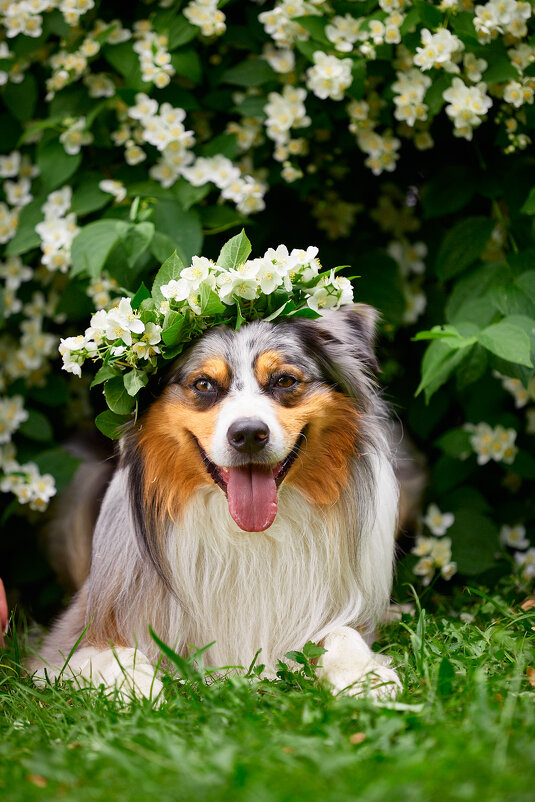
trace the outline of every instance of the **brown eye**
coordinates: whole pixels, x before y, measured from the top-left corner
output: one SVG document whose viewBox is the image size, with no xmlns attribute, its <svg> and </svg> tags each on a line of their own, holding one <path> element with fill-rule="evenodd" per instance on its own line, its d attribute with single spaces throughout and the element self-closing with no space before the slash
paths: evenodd
<svg viewBox="0 0 535 802">
<path fill-rule="evenodd" d="M 196 380 L 193 384 L 194 389 L 201 393 L 207 393 L 214 392 L 216 388 L 207 378 L 201 378 Z"/>
<path fill-rule="evenodd" d="M 283 374 L 275 381 L 274 385 L 276 388 L 287 389 L 293 387 L 298 383 L 295 377 L 289 374 Z"/>
</svg>

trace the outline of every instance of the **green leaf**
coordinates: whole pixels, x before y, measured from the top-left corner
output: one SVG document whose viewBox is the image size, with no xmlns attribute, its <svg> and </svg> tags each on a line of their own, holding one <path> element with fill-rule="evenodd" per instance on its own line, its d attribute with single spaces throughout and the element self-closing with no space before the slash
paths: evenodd
<svg viewBox="0 0 535 802">
<path fill-rule="evenodd" d="M 185 321 L 184 316 L 177 312 L 173 312 L 170 318 L 171 322 L 169 326 L 162 331 L 162 340 L 166 346 L 171 347 L 176 345 L 181 342 L 181 336 Z"/>
<path fill-rule="evenodd" d="M 245 233 L 244 228 L 240 233 L 226 242 L 223 246 L 217 260 L 217 264 L 227 270 L 236 269 L 246 261 L 251 251 L 251 244 Z"/>
<path fill-rule="evenodd" d="M 37 402 L 45 406 L 54 407 L 58 407 L 67 403 L 69 399 L 69 393 L 65 379 L 61 376 L 54 374 L 50 374 L 47 378 L 46 384 L 41 387 L 31 387 L 28 391 L 28 396 Z"/>
<path fill-rule="evenodd" d="M 425 0 L 414 0 L 413 6 L 417 9 L 421 22 L 429 28 L 433 29 L 442 24 L 443 20 L 443 15 L 438 8 Z"/>
<path fill-rule="evenodd" d="M 208 157 L 218 155 L 223 155 L 231 160 L 235 160 L 239 153 L 238 141 L 236 135 L 232 133 L 220 134 L 209 141 L 202 149 L 202 155 Z"/>
<path fill-rule="evenodd" d="M 473 451 L 470 442 L 471 433 L 460 426 L 450 430 L 440 437 L 434 444 L 450 457 L 463 460 L 469 457 Z"/>
<path fill-rule="evenodd" d="M 149 378 L 146 372 L 138 369 L 133 369 L 123 375 L 124 385 L 127 392 L 130 396 L 135 397 L 141 388 L 142 389 L 147 383 Z"/>
<path fill-rule="evenodd" d="M 97 427 L 104 435 L 113 440 L 119 439 L 121 437 L 122 433 L 121 427 L 130 420 L 130 415 L 118 415 L 110 410 L 106 410 L 98 415 L 95 420 L 95 423 Z"/>
<path fill-rule="evenodd" d="M 422 205 L 425 219 L 443 216 L 458 211 L 466 206 L 474 195 L 477 189 L 477 181 L 474 172 L 466 165 L 450 165 L 438 171 L 429 183 L 424 188 L 422 195 Z"/>
<path fill-rule="evenodd" d="M 327 19 L 322 16 L 307 15 L 307 16 L 292 17 L 292 21 L 299 24 L 303 28 L 311 34 L 313 40 L 325 45 L 329 48 L 332 48 L 332 44 L 325 34 L 325 30 Z"/>
<path fill-rule="evenodd" d="M 530 300 L 535 305 L 535 270 L 530 270 L 523 273 L 516 278 L 515 283 Z"/>
<path fill-rule="evenodd" d="M 46 200 L 46 196 L 42 196 L 34 199 L 20 211 L 18 226 L 15 235 L 11 241 L 7 244 L 5 252 L 7 256 L 20 255 L 40 246 L 41 240 L 40 236 L 35 230 L 35 226 L 45 218 L 41 209 Z"/>
<path fill-rule="evenodd" d="M 182 179 L 180 179 L 173 187 L 174 192 L 181 205 L 184 210 L 188 210 L 193 206 L 197 204 L 211 191 L 211 187 L 210 183 L 199 186 L 195 186 Z"/>
<path fill-rule="evenodd" d="M 199 28 L 190 23 L 181 13 L 173 19 L 170 25 L 166 28 L 165 32 L 168 38 L 168 43 L 167 47 L 170 52 L 177 48 L 187 44 L 195 38 L 199 32 Z"/>
<path fill-rule="evenodd" d="M 435 262 L 435 272 L 441 280 L 445 281 L 462 272 L 479 257 L 490 237 L 494 228 L 494 221 L 480 215 L 479 217 L 470 217 L 462 220 L 450 229 L 441 242 Z"/>
<path fill-rule="evenodd" d="M 64 185 L 68 180 L 78 169 L 82 161 L 82 153 L 71 155 L 67 154 L 59 139 L 52 139 L 39 146 L 37 152 L 37 166 L 39 167 L 41 180 L 47 192 L 50 192 L 55 189 Z"/>
<path fill-rule="evenodd" d="M 124 382 L 122 375 L 109 379 L 104 386 L 104 392 L 107 404 L 112 411 L 119 415 L 126 415 L 131 412 L 134 406 L 134 400 L 127 391 Z"/>
<path fill-rule="evenodd" d="M 143 82 L 139 58 L 133 49 L 132 42 L 124 42 L 114 45 L 105 45 L 101 51 L 106 60 L 125 78 L 125 82 L 129 89 L 140 91 L 147 89 L 147 84 Z"/>
<path fill-rule="evenodd" d="M 185 211 L 178 200 L 159 199 L 155 204 L 152 220 L 157 230 L 171 238 L 180 257 L 185 263 L 190 264 L 193 255 L 201 253 L 203 241 L 202 229 L 198 213 L 193 210 Z"/>
<path fill-rule="evenodd" d="M 143 281 L 132 299 L 131 304 L 132 309 L 137 310 L 141 305 L 144 300 L 151 298 L 151 294 L 146 286 Z"/>
<path fill-rule="evenodd" d="M 71 252 L 72 263 L 71 274 L 73 276 L 83 273 L 95 278 L 100 274 L 112 249 L 119 241 L 118 221 L 114 219 L 104 219 L 85 225 L 73 240 Z"/>
<path fill-rule="evenodd" d="M 138 259 L 149 247 L 154 234 L 155 228 L 153 222 L 127 223 L 119 220 L 116 224 L 117 232 L 122 246 L 125 252 L 128 263 L 130 267 L 134 267 Z"/>
<path fill-rule="evenodd" d="M 422 362 L 422 377 L 415 394 L 416 395 L 425 390 L 426 403 L 428 403 L 433 394 L 446 382 L 453 372 L 468 355 L 468 348 L 451 348 L 449 344 L 443 340 L 436 340 L 429 345 L 425 352 Z"/>
<path fill-rule="evenodd" d="M 24 80 L 20 83 L 7 82 L 2 93 L 2 98 L 6 106 L 11 112 L 16 119 L 23 123 L 29 121 L 34 115 L 36 105 L 38 97 L 38 90 L 37 83 L 32 73 L 26 72 Z"/>
<path fill-rule="evenodd" d="M 508 316 L 501 321 L 486 328 L 479 333 L 478 338 L 480 344 L 499 357 L 508 361 L 529 367 L 533 366 L 531 354 L 531 338 L 529 332 L 533 335 L 535 331 L 535 321 L 519 316 Z"/>
<path fill-rule="evenodd" d="M 189 48 L 172 54 L 171 59 L 171 63 L 177 74 L 186 78 L 194 84 L 201 84 L 203 72 L 201 59 L 194 48 Z"/>
<path fill-rule="evenodd" d="M 81 176 L 82 184 L 74 191 L 71 206 L 71 210 L 79 216 L 83 216 L 102 208 L 112 200 L 112 196 L 108 193 L 103 192 L 99 187 L 99 183 L 103 177 Z"/>
<path fill-rule="evenodd" d="M 520 210 L 524 214 L 531 215 L 535 215 L 535 186 L 530 191 L 530 192 L 526 200 Z"/>
<path fill-rule="evenodd" d="M 90 385 L 90 389 L 110 379 L 121 375 L 120 369 L 111 364 L 105 364 L 98 370 L 93 380 Z"/>
<path fill-rule="evenodd" d="M 174 240 L 169 236 L 158 231 L 155 231 L 150 246 L 151 252 L 158 262 L 162 263 L 167 260 L 172 253 L 176 251 L 176 246 Z"/>
<path fill-rule="evenodd" d="M 405 302 L 397 263 L 383 251 L 377 248 L 369 251 L 359 256 L 358 269 L 362 276 L 358 283 L 359 300 L 376 307 L 390 326 L 401 324 L 405 308 Z"/>
<path fill-rule="evenodd" d="M 152 297 L 158 305 L 165 299 L 161 292 L 161 286 L 167 284 L 172 280 L 178 280 L 182 271 L 185 267 L 182 261 L 175 251 L 164 263 L 158 272 L 154 280 L 152 288 Z"/>
<path fill-rule="evenodd" d="M 200 293 L 201 309 L 203 315 L 207 316 L 225 313 L 228 308 L 222 302 L 216 293 L 204 284 L 202 284 Z"/>
<path fill-rule="evenodd" d="M 456 511 L 455 516 L 455 521 L 448 531 L 448 536 L 452 537 L 452 544 L 453 558 L 457 563 L 459 573 L 467 575 L 476 575 L 493 567 L 495 563 L 494 555 L 498 541 L 498 527 L 491 519 L 474 510 L 467 508 Z"/>
<path fill-rule="evenodd" d="M 261 58 L 256 57 L 252 57 L 225 71 L 221 79 L 222 83 L 227 83 L 250 87 L 259 86 L 268 82 L 277 80 L 278 76 L 268 63 Z"/>
<path fill-rule="evenodd" d="M 57 448 L 42 452 L 35 457 L 34 461 L 37 465 L 41 474 L 48 473 L 53 474 L 58 492 L 64 489 L 69 483 L 73 477 L 75 472 L 82 461 L 61 448 Z"/>
<path fill-rule="evenodd" d="M 53 431 L 50 423 L 45 415 L 35 410 L 28 410 L 29 418 L 20 424 L 18 431 L 28 438 L 40 442 L 50 442 L 53 438 Z"/>
<path fill-rule="evenodd" d="M 440 662 L 437 680 L 437 691 L 439 695 L 444 698 L 447 698 L 451 696 L 453 689 L 453 683 L 455 675 L 455 671 L 451 662 L 444 656 Z"/>
</svg>

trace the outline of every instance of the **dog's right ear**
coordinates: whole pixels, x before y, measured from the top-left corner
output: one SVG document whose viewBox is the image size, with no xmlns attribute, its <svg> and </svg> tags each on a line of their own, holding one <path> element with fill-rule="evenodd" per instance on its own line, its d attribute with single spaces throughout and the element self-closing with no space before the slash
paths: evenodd
<svg viewBox="0 0 535 802">
<path fill-rule="evenodd" d="M 375 308 L 363 303 L 355 303 L 357 304 L 344 306 L 334 312 L 328 312 L 315 322 L 353 351 L 353 356 L 358 358 L 362 366 L 366 369 L 373 372 L 380 372 L 380 367 L 375 354 L 376 331 L 380 313 Z"/>
</svg>

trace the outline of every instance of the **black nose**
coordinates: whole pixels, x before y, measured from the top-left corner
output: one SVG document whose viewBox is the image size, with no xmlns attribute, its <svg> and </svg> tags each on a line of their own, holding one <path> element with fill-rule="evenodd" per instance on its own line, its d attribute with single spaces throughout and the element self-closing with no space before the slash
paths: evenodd
<svg viewBox="0 0 535 802">
<path fill-rule="evenodd" d="M 227 440 L 231 446 L 241 453 L 247 453 L 251 455 L 257 453 L 263 449 L 269 441 L 269 428 L 264 422 L 258 419 L 250 418 L 241 418 L 232 423 L 227 432 Z"/>
</svg>

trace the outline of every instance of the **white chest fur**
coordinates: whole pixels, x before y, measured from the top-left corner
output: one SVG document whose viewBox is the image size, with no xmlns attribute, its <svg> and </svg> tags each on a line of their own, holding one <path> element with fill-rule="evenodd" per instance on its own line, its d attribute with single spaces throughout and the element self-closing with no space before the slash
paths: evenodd
<svg viewBox="0 0 535 802">
<path fill-rule="evenodd" d="M 231 520 L 224 495 L 216 488 L 209 488 L 198 493 L 187 509 L 179 526 L 170 527 L 166 551 L 183 612 L 177 611 L 177 646 L 182 652 L 189 643 L 201 646 L 216 640 L 207 658 L 212 665 L 249 664 L 258 649 L 262 649 L 259 661 L 271 667 L 290 649 L 301 648 L 309 639 L 320 640 L 336 625 L 357 621 L 363 600 L 354 571 L 356 544 L 350 542 L 337 506 L 325 512 L 307 502 L 299 492 L 284 486 L 279 495 L 279 509 L 274 523 L 266 532 L 245 533 Z"/>
</svg>

